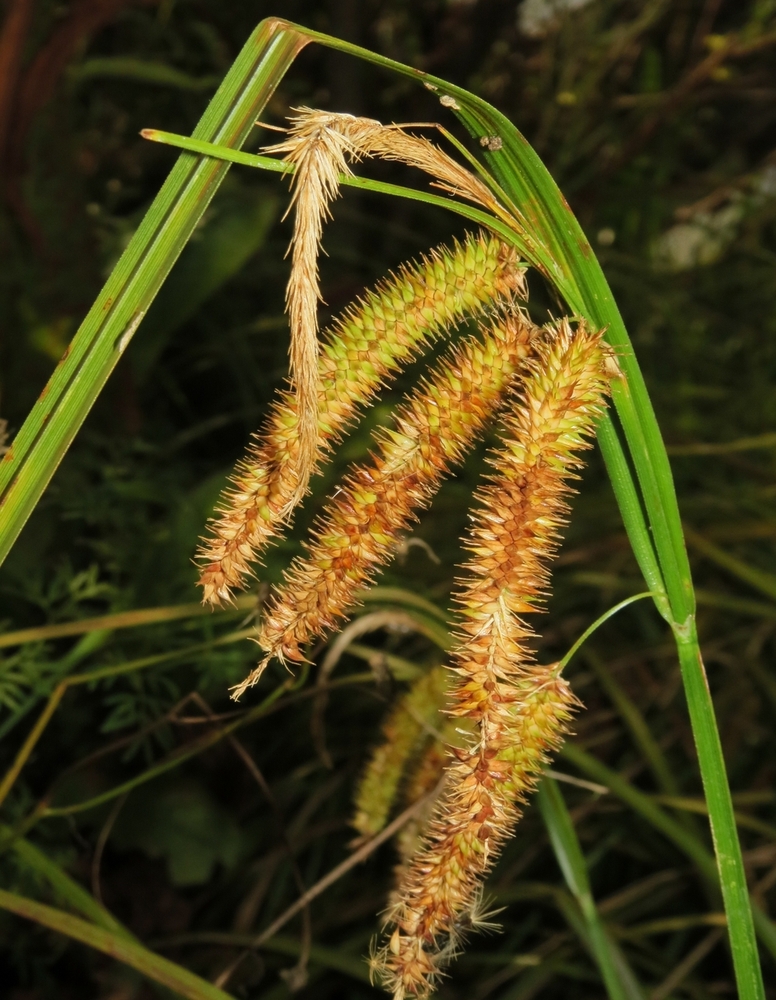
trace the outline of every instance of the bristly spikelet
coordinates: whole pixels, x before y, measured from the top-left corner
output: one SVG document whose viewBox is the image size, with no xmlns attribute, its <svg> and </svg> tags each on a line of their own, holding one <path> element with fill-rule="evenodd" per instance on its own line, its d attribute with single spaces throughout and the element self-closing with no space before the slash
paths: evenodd
<svg viewBox="0 0 776 1000">
<path fill-rule="evenodd" d="M 447 671 L 440 665 L 423 673 L 397 701 L 382 726 L 382 742 L 373 751 L 357 789 L 355 799 L 355 814 L 351 824 L 366 838 L 375 835 L 385 826 L 408 764 L 425 742 L 434 737 L 434 731 L 438 722 L 439 708 L 443 704 L 447 681 Z"/>
<path fill-rule="evenodd" d="M 524 293 L 524 270 L 513 251 L 494 237 L 473 235 L 451 249 L 441 247 L 415 265 L 407 266 L 371 291 L 332 325 L 318 359 L 318 460 L 327 452 L 351 423 L 360 407 L 374 397 L 381 386 L 440 334 L 469 315 L 477 315 L 490 305 Z M 285 528 L 287 508 L 298 488 L 298 401 L 292 393 L 284 392 L 275 404 L 264 429 L 235 470 L 229 489 L 222 495 L 216 517 L 209 524 L 210 536 L 202 541 L 197 557 L 204 603 L 219 604 L 231 600 L 233 590 L 243 588 L 251 573 L 251 565 L 266 545 Z"/>
<path fill-rule="evenodd" d="M 305 557 L 295 559 L 285 575 L 285 583 L 268 605 L 257 640 L 267 656 L 298 662 L 303 660 L 302 646 L 312 638 L 331 630 L 356 602 L 358 591 L 373 579 L 378 568 L 392 559 L 399 537 L 417 517 L 417 511 L 427 506 L 450 468 L 461 460 L 505 397 L 516 374 L 530 354 L 538 329 L 518 312 L 495 318 L 481 336 L 470 337 L 441 361 L 432 377 L 423 382 L 397 414 L 394 428 L 377 432 L 378 448 L 371 463 L 356 467 L 347 477 L 317 523 Z"/>
<path fill-rule="evenodd" d="M 444 790 L 421 847 L 405 871 L 388 922 L 388 942 L 372 959 L 375 971 L 397 999 L 427 996 L 455 948 L 486 874 L 517 821 L 526 795 L 533 789 L 550 752 L 559 745 L 576 700 L 555 666 L 535 667 L 525 642 L 533 631 L 517 615 L 532 611 L 549 589 L 548 559 L 555 553 L 568 510 L 565 499 L 602 405 L 607 385 L 605 349 L 599 336 L 580 327 L 575 334 L 564 320 L 553 342 L 539 345 L 532 375 L 525 380 L 522 404 L 506 417 L 503 443 L 491 462 L 494 471 L 478 496 L 479 503 L 465 547 L 473 554 L 456 596 L 462 612 L 461 633 L 452 664 L 451 716 L 473 722 L 475 732 L 465 746 L 454 749 Z"/>
<path fill-rule="evenodd" d="M 559 746 L 576 701 L 565 681 L 556 674 L 554 667 L 528 667 L 520 672 L 520 680 L 500 681 L 498 695 L 502 700 L 498 732 L 485 736 L 481 730 L 491 728 L 480 724 L 478 736 L 467 747 L 454 749 L 452 762 L 447 766 L 445 787 L 413 857 L 398 869 L 398 884 L 387 923 L 387 942 L 373 957 L 373 971 L 398 1000 L 429 995 L 466 932 L 472 929 L 470 915 L 482 890 L 482 881 L 520 817 L 520 806 L 532 789 L 551 752 Z"/>
</svg>

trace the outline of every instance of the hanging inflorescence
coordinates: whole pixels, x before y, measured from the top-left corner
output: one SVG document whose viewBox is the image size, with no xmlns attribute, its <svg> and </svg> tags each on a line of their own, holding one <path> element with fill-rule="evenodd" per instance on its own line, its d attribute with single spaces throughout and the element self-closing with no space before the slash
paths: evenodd
<svg viewBox="0 0 776 1000">
<path fill-rule="evenodd" d="M 273 148 L 295 165 L 293 269 L 286 296 L 291 325 L 292 386 L 279 396 L 266 424 L 235 471 L 198 555 L 205 602 L 223 603 L 248 582 L 263 548 L 286 529 L 291 511 L 305 494 L 310 476 L 382 385 L 454 325 L 474 317 L 480 328 L 449 351 L 396 412 L 393 426 L 377 432 L 371 460 L 350 470 L 313 527 L 304 555 L 294 560 L 267 605 L 257 636 L 263 657 L 235 696 L 257 681 L 270 658 L 300 664 L 312 639 L 331 633 L 352 611 L 361 592 L 395 554 L 402 535 L 493 421 L 500 421 L 500 444 L 490 459 L 491 471 L 480 491 L 465 545 L 470 555 L 457 586 L 458 634 L 449 666 L 435 668 L 418 679 L 392 711 L 359 786 L 353 823 L 363 838 L 379 832 L 399 800 L 427 799 L 427 808 L 404 829 L 398 842 L 401 858 L 383 942 L 373 950 L 372 970 L 398 999 L 427 995 L 468 931 L 488 923 L 482 913 L 482 883 L 552 751 L 558 747 L 577 702 L 556 665 L 538 666 L 526 644 L 534 634 L 522 616 L 540 609 L 549 587 L 549 566 L 566 519 L 568 497 L 616 366 L 599 333 L 565 320 L 539 328 L 523 313 L 524 270 L 512 248 L 494 236 L 471 236 L 391 275 L 336 321 L 317 343 L 317 262 L 322 226 L 342 175 L 363 156 L 396 159 L 423 169 L 449 192 L 495 212 L 499 207 L 486 184 L 431 143 L 397 127 L 344 115 L 301 111 L 283 144 Z"/>
<path fill-rule="evenodd" d="M 450 249 L 441 247 L 416 264 L 406 266 L 345 312 L 326 334 L 317 361 L 317 428 L 315 463 L 325 456 L 352 424 L 359 410 L 372 400 L 383 385 L 450 328 L 471 316 L 479 316 L 498 303 L 506 304 L 523 291 L 523 270 L 513 250 L 494 238 L 475 235 Z M 294 390 L 280 394 L 263 429 L 237 467 L 198 553 L 204 600 L 211 605 L 230 601 L 235 589 L 242 589 L 251 578 L 251 568 L 269 542 L 286 529 L 294 497 L 299 493 L 299 400 Z"/>
<path fill-rule="evenodd" d="M 550 752 L 558 747 L 576 701 L 556 666 L 536 666 L 525 641 L 534 634 L 521 616 L 535 610 L 550 585 L 547 563 L 557 548 L 572 478 L 600 410 L 605 386 L 605 358 L 599 336 L 562 322 L 551 340 L 537 344 L 535 357 L 514 408 L 506 413 L 501 446 L 491 460 L 493 470 L 478 496 L 478 504 L 465 545 L 471 555 L 456 594 L 461 613 L 458 640 L 452 658 L 448 712 L 452 717 L 468 720 L 473 730 L 462 746 L 453 748 L 447 768 L 448 778 L 418 851 L 403 871 L 388 922 L 388 941 L 373 957 L 373 968 L 398 997 L 427 994 L 467 931 L 480 901 L 482 881 L 505 839 L 511 835 L 527 793 L 533 789 Z"/>
</svg>

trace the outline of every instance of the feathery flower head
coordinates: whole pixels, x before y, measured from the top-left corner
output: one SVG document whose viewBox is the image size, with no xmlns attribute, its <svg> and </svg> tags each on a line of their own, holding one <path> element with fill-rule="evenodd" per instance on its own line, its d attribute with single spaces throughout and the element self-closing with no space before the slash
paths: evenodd
<svg viewBox="0 0 776 1000">
<path fill-rule="evenodd" d="M 317 456 L 318 414 L 318 335 L 317 308 L 321 297 L 319 284 L 318 257 L 322 236 L 323 221 L 330 216 L 330 203 L 338 193 L 341 175 L 351 175 L 349 164 L 365 156 L 405 162 L 433 175 L 438 186 L 454 196 L 464 197 L 492 210 L 501 207 L 484 183 L 428 140 L 408 134 L 399 126 L 386 126 L 375 120 L 299 107 L 284 141 L 264 148 L 266 152 L 280 153 L 295 167 L 289 211 L 294 208 L 294 227 L 291 245 L 292 266 L 286 296 L 291 331 L 290 364 L 299 409 L 298 448 L 295 459 L 297 482 L 282 515 L 287 514 L 304 496 Z"/>
</svg>

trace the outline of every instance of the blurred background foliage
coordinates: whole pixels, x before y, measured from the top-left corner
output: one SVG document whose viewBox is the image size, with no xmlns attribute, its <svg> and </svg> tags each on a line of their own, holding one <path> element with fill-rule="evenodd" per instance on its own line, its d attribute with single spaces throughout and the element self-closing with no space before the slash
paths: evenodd
<svg viewBox="0 0 776 1000">
<path fill-rule="evenodd" d="M 188 134 L 245 38 L 260 19 L 273 14 L 346 38 L 469 87 L 505 111 L 542 155 L 596 247 L 629 327 L 670 449 L 698 587 L 700 628 L 755 898 L 776 913 L 776 561 L 776 2 L 758 0 L 287 0 L 281 6 L 254 0 L 4 0 L 0 33 L 0 417 L 11 440 L 165 176 L 175 154 L 138 137 L 145 126 Z M 234 167 L 0 574 L 0 618 L 3 631 L 30 630 L 23 640 L 0 636 L 0 755 L 6 768 L 57 682 L 78 672 L 158 657 L 160 662 L 69 691 L 6 802 L 3 822 L 17 824 L 39 807 L 28 838 L 153 948 L 215 981 L 241 955 L 226 988 L 237 997 L 374 997 L 363 960 L 390 887 L 392 849 L 383 846 L 256 951 L 240 948 L 347 855 L 353 788 L 389 703 L 412 673 L 442 660 L 429 623 L 444 619 L 469 501 L 482 467 L 482 447 L 448 484 L 387 573 L 371 610 L 396 610 L 395 625 L 361 636 L 339 663 L 323 731 L 308 681 L 265 718 L 249 711 L 287 676 L 279 667 L 238 707 L 226 692 L 253 665 L 255 648 L 244 638 L 262 591 L 231 612 L 199 615 L 191 555 L 216 495 L 287 371 L 285 186 L 276 179 Z M 734 995 L 718 902 L 677 847 L 589 773 L 572 754 L 555 768 L 584 784 L 563 784 L 603 918 L 653 1000 Z M 696 763 L 672 643 L 651 606 L 641 602 L 606 624 L 569 668 L 574 689 L 586 704 L 572 742 L 621 775 L 709 845 Z M 599 997 L 603 989 L 537 810 L 530 810 L 489 883 L 503 932 L 475 939 L 439 992 L 445 998 Z M 540 659 L 558 658 L 594 617 L 641 585 L 600 461 L 594 454 L 578 495 L 539 646 Z M 336 204 L 322 263 L 326 314 L 334 313 L 388 269 L 461 231 L 458 221 L 427 206 L 348 191 Z M 161 994 L 124 966 L 1 913 L 0 983 L 13 1000 L 146 998 Z M 267 122 L 281 124 L 290 107 L 307 105 L 401 121 L 439 121 L 439 105 L 430 93 L 329 51 L 304 51 L 268 107 Z M 344 466 L 367 453 L 370 427 L 386 420 L 418 367 L 388 391 L 319 479 L 289 540 L 269 552 L 261 583 L 276 581 Z M 0 855 L 1 885 L 68 908 L 19 852 Z M 538 319 L 558 306 L 534 279 L 531 308 Z M 65 811 L 137 778 L 137 786 L 81 811 Z M 66 623 L 126 612 L 129 618 L 79 629 Z M 398 167 L 370 167 L 382 176 L 418 184 Z M 408 591 L 436 604 L 442 617 L 409 604 Z M 375 651 L 401 658 L 393 675 Z M 257 131 L 250 149 L 274 138 Z"/>
</svg>

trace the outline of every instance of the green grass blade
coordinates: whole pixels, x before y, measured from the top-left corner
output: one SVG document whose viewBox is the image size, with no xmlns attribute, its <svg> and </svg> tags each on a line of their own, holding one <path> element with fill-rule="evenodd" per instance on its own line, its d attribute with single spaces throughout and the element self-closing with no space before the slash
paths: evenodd
<svg viewBox="0 0 776 1000">
<path fill-rule="evenodd" d="M 561 755 L 586 775 L 609 789 L 669 839 L 695 863 L 703 877 L 711 882 L 718 888 L 719 877 L 713 857 L 701 840 L 673 819 L 650 798 L 602 762 L 573 743 L 567 742 L 561 750 Z"/>
<path fill-rule="evenodd" d="M 693 620 L 691 634 L 678 636 L 677 642 L 681 669 L 691 723 L 701 765 L 702 784 L 708 806 L 710 823 L 729 931 L 740 997 L 764 997 L 764 986 L 758 958 L 754 924 L 733 806 L 719 733 L 716 724 L 712 699 L 701 657 Z"/>
<path fill-rule="evenodd" d="M 341 185 L 371 192 L 408 199 L 443 208 L 479 224 L 499 235 L 525 253 L 526 244 L 515 230 L 489 213 L 470 204 L 424 190 L 376 180 L 353 174 L 339 174 L 338 181 Z M 143 129 L 140 135 L 149 140 L 229 162 L 284 175 L 294 173 L 294 167 L 279 159 L 257 154 L 251 154 L 189 137 L 153 129 Z"/>
<path fill-rule="evenodd" d="M 749 586 L 759 591 L 772 599 L 776 599 L 776 575 L 752 566 L 740 559 L 730 554 L 689 527 L 684 528 L 689 543 L 695 550 Z"/>
<path fill-rule="evenodd" d="M 172 266 L 229 169 L 229 163 L 182 154 L 179 159 L 13 443 L 0 465 L 0 562 L 4 559 Z M 307 41 L 299 35 L 281 28 L 281 22 L 267 20 L 258 27 L 242 50 L 195 130 L 195 137 L 231 146 L 241 145 L 290 63 Z"/>
<path fill-rule="evenodd" d="M 628 781 L 594 757 L 572 743 L 567 743 L 562 748 L 561 755 L 590 778 L 609 788 L 613 793 L 671 841 L 691 859 L 706 882 L 719 891 L 722 875 L 712 854 L 701 840 L 689 829 L 674 819 L 653 800 L 641 792 Z M 751 906 L 758 937 L 776 960 L 776 925 L 757 904 Z M 759 970 L 759 962 L 755 969 Z"/>
<path fill-rule="evenodd" d="M 53 639 L 107 632 L 119 629 L 134 628 L 195 618 L 214 614 L 211 610 L 200 603 L 187 604 L 137 609 L 89 618 L 53 623 L 0 634 L 0 649 L 28 643 L 47 641 Z M 255 607 L 256 595 L 249 594 L 238 597 L 232 606 L 216 613 L 221 617 L 243 613 Z"/>
<path fill-rule="evenodd" d="M 188 1000 L 232 1000 L 229 995 L 195 974 L 147 949 L 127 936 L 95 925 L 62 911 L 4 890 L 0 890 L 0 908 L 40 924 L 100 951 L 138 970 L 145 976 L 167 987 Z"/>
<path fill-rule="evenodd" d="M 107 56 L 87 59 L 72 67 L 68 72 L 69 79 L 75 83 L 96 79 L 118 79 L 169 87 L 176 89 L 190 91 L 200 91 L 213 90 L 219 81 L 217 76 L 209 75 L 197 77 L 177 69 L 163 62 L 155 60 L 147 60 L 123 56 Z"/>
<path fill-rule="evenodd" d="M 24 838 L 12 838 L 13 831 L 8 827 L 0 825 L 0 837 L 11 841 L 13 851 L 19 864 L 41 878 L 45 879 L 58 897 L 91 922 L 109 931 L 132 938 L 130 932 L 82 886 L 69 875 L 44 852 Z"/>
<path fill-rule="evenodd" d="M 597 439 L 605 461 L 608 473 L 634 555 L 653 596 L 656 607 L 663 618 L 670 623 L 673 618 L 663 577 L 636 487 L 616 429 L 609 415 L 605 413 L 597 426 Z"/>
<path fill-rule="evenodd" d="M 641 712 L 612 675 L 603 660 L 592 648 L 588 647 L 583 654 L 585 660 L 596 676 L 599 682 L 619 713 L 635 742 L 645 758 L 660 788 L 668 795 L 680 795 L 680 790 L 674 775 L 662 750 L 653 736 Z"/>
<path fill-rule="evenodd" d="M 201 946 L 214 945 L 224 947 L 251 949 L 256 947 L 256 934 L 229 932 L 204 931 L 172 935 L 156 942 L 157 946 L 178 947 L 182 945 Z M 367 964 L 360 956 L 355 956 L 339 949 L 312 944 L 309 949 L 309 957 L 310 963 L 341 972 L 362 983 L 370 983 L 370 976 Z M 303 946 L 300 941 L 281 935 L 276 935 L 260 944 L 260 950 L 297 958 L 302 954 Z"/>
<path fill-rule="evenodd" d="M 250 194 L 221 205 L 204 227 L 203 238 L 190 241 L 160 291 L 143 321 L 142 334 L 132 349 L 130 360 L 135 378 L 141 383 L 162 354 L 174 333 L 186 322 L 199 313 L 204 303 L 242 269 L 249 259 L 262 249 L 272 226 L 280 214 L 281 192 L 269 194 L 264 186 L 251 188 Z"/>
<path fill-rule="evenodd" d="M 610 1000 L 642 1000 L 643 994 L 635 977 L 604 926 L 595 904 L 590 886 L 585 859 L 570 815 L 556 781 L 545 775 L 538 788 L 538 804 L 557 860 L 569 889 L 577 900 L 585 922 L 587 942 L 601 973 Z"/>
</svg>

